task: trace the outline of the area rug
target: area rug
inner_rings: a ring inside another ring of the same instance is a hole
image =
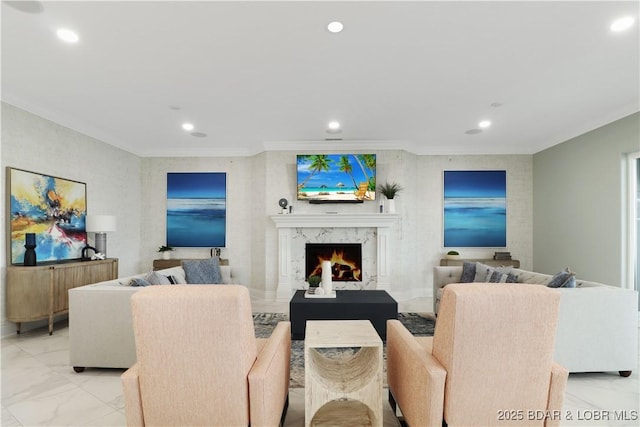
[[[415,336],[433,336],[435,325],[435,319],[431,314],[421,313],[398,313],[398,320]],[[291,355],[290,388],[300,388],[304,387],[304,340],[292,340],[291,345]],[[284,313],[255,313],[253,316],[256,337],[265,338],[269,336],[279,321],[284,321],[288,320],[288,314]],[[331,358],[344,358],[352,356],[359,349],[355,348],[347,349],[331,349],[324,352],[325,356]],[[386,373],[386,344],[383,348],[384,365]],[[386,374],[383,377],[386,385]]]

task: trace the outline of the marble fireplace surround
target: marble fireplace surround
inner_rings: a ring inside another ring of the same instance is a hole
[[[388,290],[390,282],[390,260],[391,248],[390,242],[391,228],[397,221],[400,215],[375,213],[376,214],[282,214],[270,215],[270,219],[274,222],[278,232],[278,283],[276,297],[277,301],[288,301],[295,290],[301,287],[303,283],[297,283],[293,266],[292,249],[292,244],[297,231],[311,228],[331,231],[337,228],[348,228],[359,229],[370,228],[375,229],[376,242],[375,249],[375,283],[372,289]]]

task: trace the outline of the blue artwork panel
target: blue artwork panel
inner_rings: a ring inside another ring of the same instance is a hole
[[[167,173],[167,245],[174,247],[225,247],[226,243],[226,173]]]
[[[444,171],[444,247],[506,247],[506,171]]]

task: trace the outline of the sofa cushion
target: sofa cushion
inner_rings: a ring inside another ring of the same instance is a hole
[[[186,260],[182,262],[182,265],[186,275],[186,280],[188,284],[214,284],[223,283],[219,263],[219,259],[215,257],[198,260]]]
[[[547,286],[551,288],[558,288],[562,287],[571,288],[576,288],[575,273],[576,272],[572,272],[568,266],[565,269],[555,274],[550,281]]]

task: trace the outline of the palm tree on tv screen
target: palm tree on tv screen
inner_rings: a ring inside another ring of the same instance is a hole
[[[354,184],[354,188],[358,189],[358,184],[355,179],[352,173],[353,169],[353,167],[349,160],[348,156],[345,155],[340,157],[339,168],[339,170],[348,174],[351,178]]]
[[[376,187],[375,176],[376,163],[376,159],[375,155],[369,154],[365,154],[353,156],[360,167],[369,184],[368,189],[371,191],[375,191]]]
[[[311,162],[308,168],[311,173],[302,183],[298,185],[298,189],[303,188],[308,181],[317,173],[321,171],[327,171],[330,169],[330,165],[333,161],[326,155],[312,155],[308,156],[301,156],[299,160],[303,162],[307,161]]]

